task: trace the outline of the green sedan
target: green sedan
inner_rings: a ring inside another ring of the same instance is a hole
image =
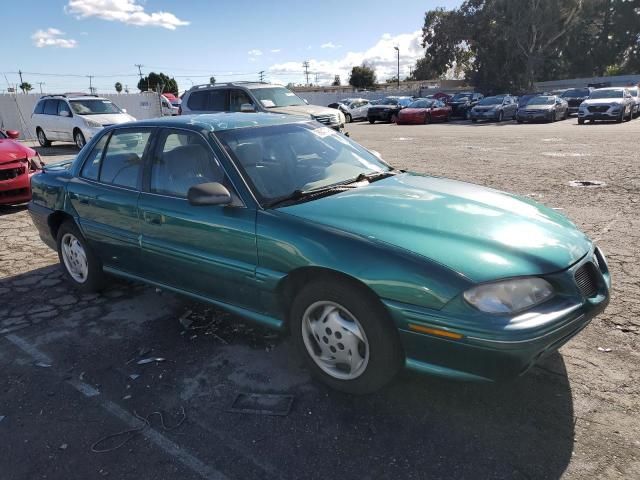
[[[564,216],[531,200],[475,185],[398,170],[347,137],[309,119],[266,113],[226,113],[142,121],[109,127],[91,140],[73,162],[51,166],[32,178],[31,216],[43,240],[57,251],[67,279],[83,292],[100,290],[107,274],[138,280],[212,304],[268,327],[289,332],[313,374],[331,387],[351,393],[369,393],[387,384],[403,366],[413,370],[462,380],[493,381],[520,376],[545,355],[556,350],[586,326],[608,304],[611,279],[603,253]]]

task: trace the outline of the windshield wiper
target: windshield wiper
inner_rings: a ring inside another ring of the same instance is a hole
[[[400,171],[394,169],[390,170],[381,172],[361,173],[350,183],[356,183],[361,182],[366,180],[370,183],[395,175]]]
[[[358,185],[335,184],[324,187],[308,190],[303,190],[297,189],[289,194],[279,198],[277,198],[265,204],[266,208],[272,208],[276,206],[287,202],[303,200],[303,199],[327,193],[335,193],[350,189],[358,188]]]

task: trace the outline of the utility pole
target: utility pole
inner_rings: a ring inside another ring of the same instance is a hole
[[[88,77],[90,82],[89,91],[90,89],[90,94],[94,94],[94,89],[92,85],[92,80],[93,76],[92,75],[88,75]]]
[[[20,69],[19,72],[18,71],[20,78],[20,87],[22,87],[23,82],[24,84],[23,80],[22,73]],[[23,93],[25,93],[24,91],[23,89]],[[17,89],[16,92],[17,94]]]
[[[143,77],[143,75],[141,71],[141,67],[144,65],[141,64],[135,64],[133,65],[137,67],[139,71],[140,79],[144,78]]]
[[[318,78],[319,76],[318,72],[315,72],[315,82],[317,86],[319,83]]]
[[[260,78],[260,82],[263,82],[264,80],[264,72],[265,74],[264,70],[259,72]]]
[[[394,48],[397,52],[397,86],[399,90],[400,88],[400,60],[399,47],[395,46]]]
[[[309,63],[308,61],[304,61],[302,65],[305,70],[306,84],[307,87],[309,84],[309,73],[308,71],[309,67]]]
[[[40,88],[40,92],[41,94],[43,93],[42,86],[43,84],[44,86],[45,82],[38,82]]]

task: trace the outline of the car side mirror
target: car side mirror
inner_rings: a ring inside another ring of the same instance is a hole
[[[303,99],[304,103],[308,105],[309,103],[307,99]]]
[[[9,138],[14,139],[18,139],[20,135],[20,132],[15,130],[7,130],[6,133]]]
[[[65,110],[61,110],[63,111],[60,111],[59,115],[63,117],[70,117],[70,112]]]
[[[210,182],[193,186],[188,190],[187,197],[190,204],[196,206],[228,205],[232,202],[232,198],[228,189],[220,183],[216,182]]]
[[[243,103],[245,104],[241,104],[240,111],[243,112],[248,113],[255,112],[256,110],[254,105],[250,103]]]
[[[121,112],[126,114],[127,113],[127,109],[122,108],[121,111]]]

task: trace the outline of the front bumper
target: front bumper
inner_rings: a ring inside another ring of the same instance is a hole
[[[587,109],[582,109],[578,110],[578,118],[585,120],[615,120],[619,119],[621,114],[624,115],[624,111],[626,114],[626,107],[622,106],[617,107],[611,106],[607,110],[603,111],[591,111]]]
[[[530,112],[524,111],[520,112],[520,110],[517,115],[517,120],[528,122],[526,121],[550,121],[553,117],[553,112],[544,111]]]
[[[13,205],[28,202],[31,198],[30,178],[32,174],[29,170],[28,166],[21,162],[13,162],[0,166],[0,205]],[[20,169],[24,172],[13,176],[16,169]]]
[[[92,127],[82,126],[84,127],[79,127],[83,134],[86,142],[88,143],[93,137],[102,131],[105,127]]]
[[[479,112],[477,111],[471,110],[470,117],[473,120],[497,120],[499,116],[499,111],[483,111]]]
[[[585,299],[579,293],[567,295],[563,294],[528,311],[506,319],[500,326],[494,321],[495,317],[486,316],[486,322],[470,322],[447,313],[389,301],[384,302],[399,330],[400,338],[405,354],[405,364],[407,368],[420,372],[462,380],[485,381],[497,381],[510,379],[526,373],[541,358],[557,350],[589,324],[591,320],[605,309],[609,301],[610,277],[602,256],[597,292],[595,296]],[[410,325],[448,331],[462,334],[462,338],[456,340],[417,332],[411,329]],[[588,262],[595,263],[593,251],[572,267],[548,278],[573,278],[575,272]]]
[[[395,111],[387,110],[377,110],[373,111],[369,110],[367,117],[368,120],[385,121],[389,122],[392,116]]]

